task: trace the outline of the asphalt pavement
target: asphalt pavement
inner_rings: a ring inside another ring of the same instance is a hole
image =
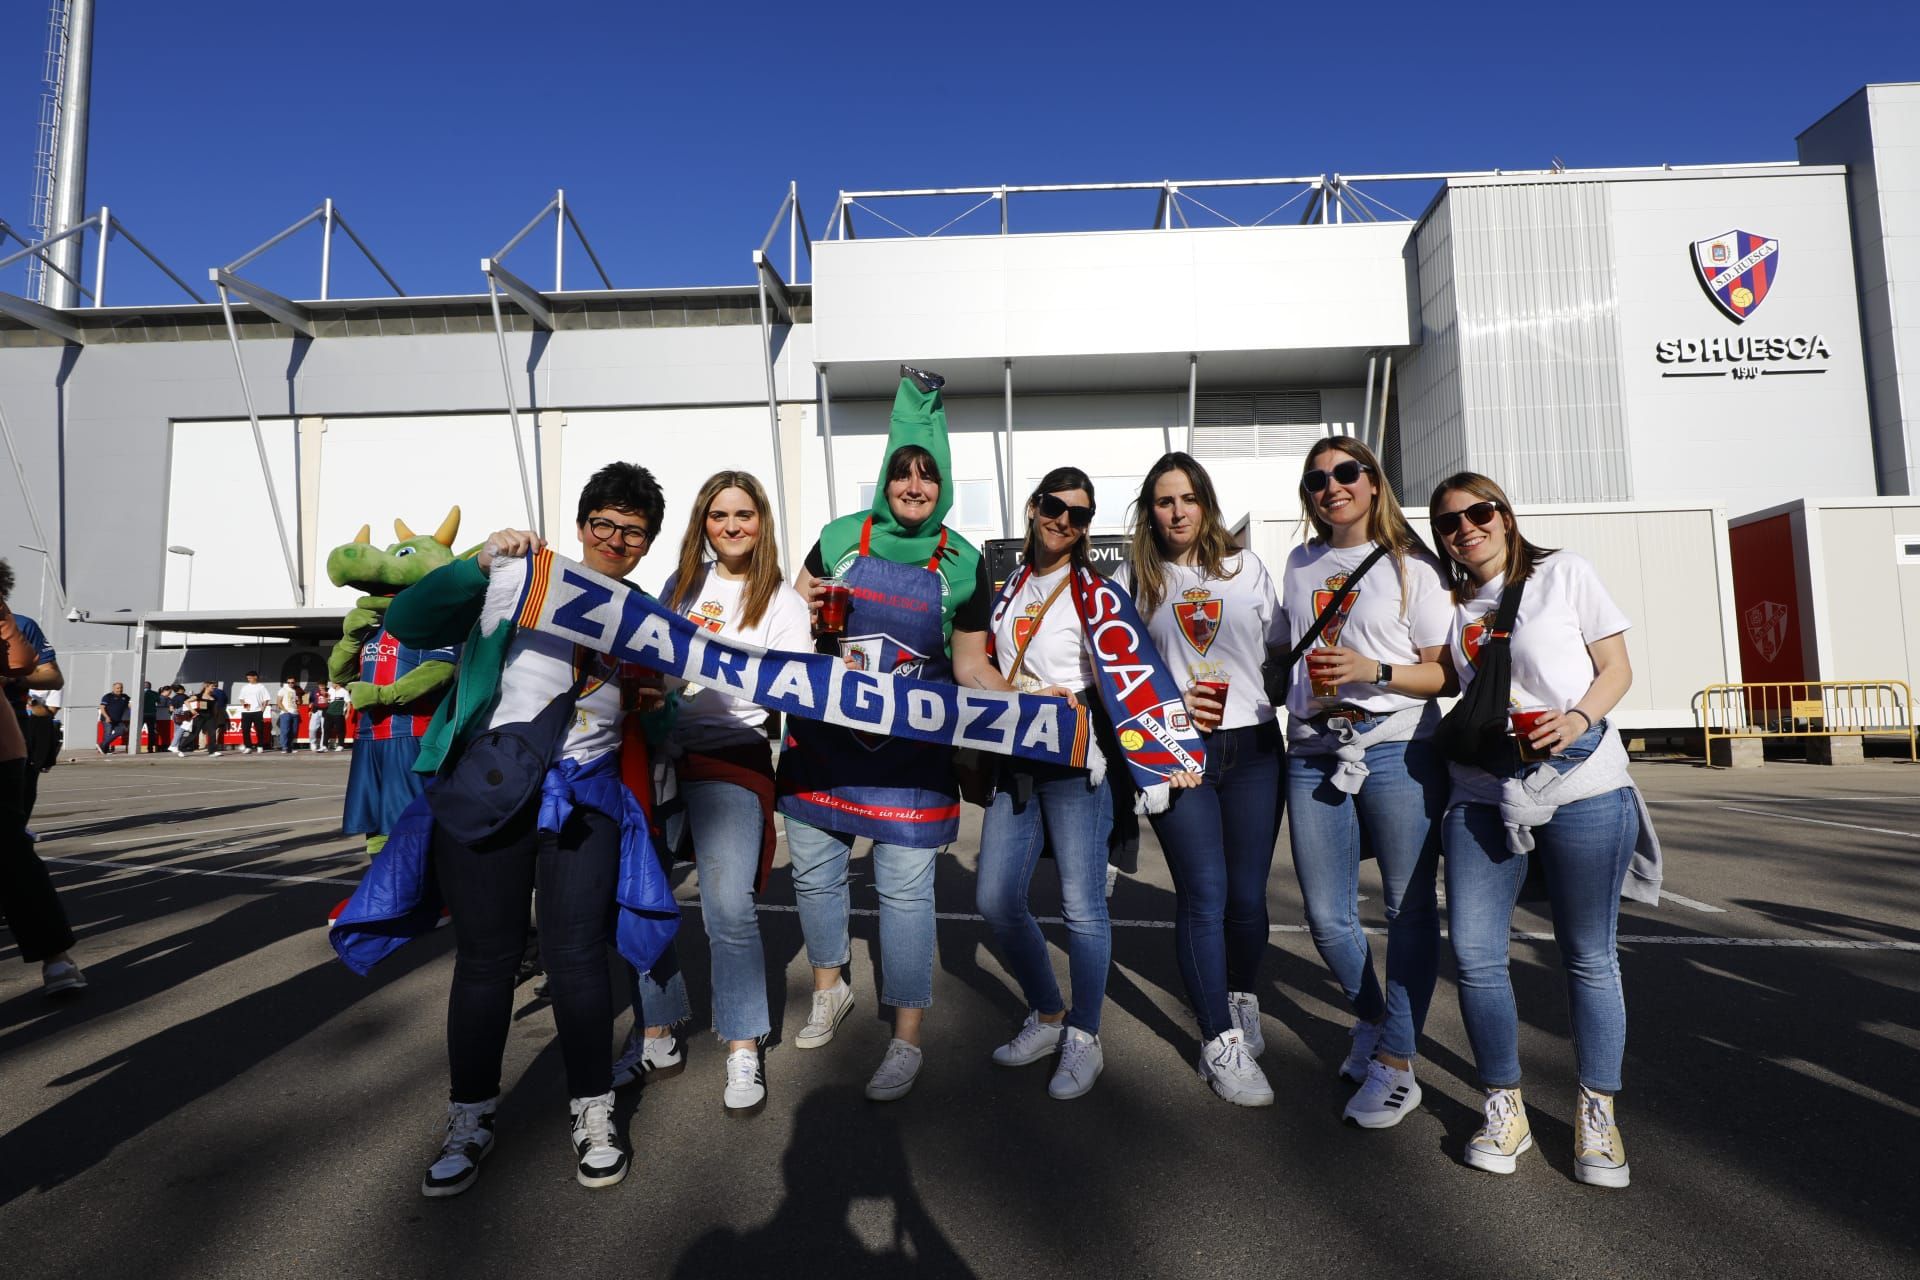
[[[861,1094],[889,1034],[876,1009],[874,892],[864,856],[855,861],[855,1014],[827,1047],[794,1050],[810,984],[783,854],[760,915],[776,997],[766,1111],[746,1121],[724,1115],[694,877],[682,876],[684,958],[697,1012],[688,1071],[622,1101],[636,1168],[621,1187],[591,1193],[573,1182],[560,1063],[549,1009],[523,986],[509,1043],[497,1149],[466,1196],[428,1202],[416,1185],[438,1142],[446,1088],[442,1029],[453,939],[443,929],[358,979],[332,958],[321,923],[366,861],[337,823],[349,756],[142,757],[66,763],[45,777],[36,823],[92,986],[77,999],[50,1003],[4,933],[0,970],[0,1274],[23,1277],[524,1276],[866,1276],[1906,1276],[1920,1270],[1920,767],[1894,762],[1717,773],[1673,762],[1635,766],[1666,848],[1669,896],[1657,910],[1626,903],[1619,930],[1631,1030],[1619,1113],[1634,1177],[1624,1192],[1584,1187],[1572,1179],[1573,1068],[1562,977],[1545,915],[1522,908],[1513,949],[1527,1095],[1537,1146],[1506,1179],[1461,1164],[1480,1111],[1448,958],[1421,1046],[1422,1106],[1395,1129],[1368,1133],[1341,1124],[1345,1005],[1308,939],[1284,838],[1271,881],[1272,942],[1260,989],[1275,1107],[1244,1111],[1216,1100],[1192,1070],[1198,1043],[1173,960],[1172,889],[1150,831],[1113,897],[1114,957],[1103,1027],[1107,1071],[1085,1099],[1051,1101],[1045,1068],[997,1069],[986,1055],[1019,1021],[1022,1003],[971,910],[978,810],[939,869],[939,955],[921,1081],[903,1101],[872,1105]],[[1058,914],[1050,863],[1034,887],[1037,911]],[[1371,863],[1362,918],[1383,925]]]

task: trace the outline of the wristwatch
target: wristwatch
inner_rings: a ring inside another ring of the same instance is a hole
[[[1393,669],[1390,665],[1383,663],[1379,663],[1376,682],[1378,686],[1385,687],[1392,681]]]

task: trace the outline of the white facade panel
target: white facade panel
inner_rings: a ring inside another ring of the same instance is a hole
[[[160,608],[167,610],[287,609],[296,605],[250,423],[246,421],[178,422],[171,426],[167,519],[161,554],[164,564]],[[299,493],[296,472],[295,426],[291,419],[261,419],[262,436],[277,498],[298,563]],[[163,552],[166,545],[192,548],[192,557]],[[108,507],[92,508],[107,516]]]
[[[1920,503],[1875,503],[1860,505],[1835,504],[1809,507],[1808,517],[1818,521],[1819,582],[1827,627],[1824,637],[1822,678],[1841,680],[1899,679],[1912,684],[1920,680],[1920,563],[1902,561],[1895,538],[1920,542]]]

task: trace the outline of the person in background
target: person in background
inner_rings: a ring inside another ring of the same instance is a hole
[[[58,664],[57,653],[34,618],[12,612],[9,601],[15,584],[14,572],[8,562],[0,558],[0,635],[18,634],[20,641],[33,650],[33,663],[0,679],[0,692],[13,709],[25,741],[28,761],[21,778],[22,823],[30,825],[37,798],[40,775],[56,763],[60,744],[60,729],[57,716],[26,716],[26,704],[29,694],[43,694],[42,700],[57,709],[60,690],[64,689],[64,676]]]
[[[209,757],[217,757],[224,753],[227,724],[226,705],[218,684],[204,681],[198,694],[188,700],[188,707],[193,715],[192,739],[201,744]]]
[[[275,693],[276,725],[276,740],[278,748],[283,754],[292,754],[295,749],[300,709],[303,701],[303,692],[298,680],[288,675]]]
[[[714,1029],[726,1046],[723,1103],[728,1115],[752,1115],[763,1107],[767,1092],[761,1043],[770,1030],[767,975],[755,901],[771,869],[775,851],[774,774],[765,709],[719,689],[682,686],[670,736],[687,830],[698,870],[702,918],[709,942]],[[665,605],[714,633],[772,650],[803,652],[812,645],[807,601],[782,581],[770,503],[758,479],[747,472],[728,470],[708,478],[692,507],[681,547],[680,563],[660,594]],[[646,975],[638,975],[634,1029],[615,1068],[615,1088],[682,1069],[684,1061],[674,1026],[692,1016],[676,946]]]
[[[1466,1145],[1466,1164],[1491,1173],[1510,1174],[1532,1141],[1521,1089],[1517,1007],[1508,967],[1512,913],[1531,858],[1540,859],[1570,1008],[1570,1029],[1579,1082],[1574,1111],[1574,1174],[1581,1183],[1615,1189],[1629,1186],[1630,1170],[1613,1106],[1622,1082],[1627,1023],[1617,943],[1620,897],[1658,904],[1661,854],[1647,812],[1627,769],[1627,753],[1609,716],[1633,683],[1625,635],[1631,625],[1589,561],[1569,551],[1538,548],[1521,535],[1504,490],[1485,475],[1462,472],[1443,480],[1430,499],[1431,529],[1447,557],[1453,609],[1448,652],[1463,692],[1475,681],[1483,645],[1509,585],[1522,584],[1509,645],[1513,735],[1485,745],[1478,764],[1452,763],[1452,790],[1443,825],[1450,941],[1456,962],[1461,1011],[1484,1096],[1484,1125]]]
[[[1208,734],[1203,785],[1174,793],[1167,811],[1151,818],[1175,884],[1175,940],[1178,965],[1200,1028],[1199,1073],[1219,1097],[1237,1106],[1270,1106],[1275,1095],[1257,1060],[1265,1048],[1258,994],[1258,966],[1269,944],[1267,889],[1283,808],[1284,743],[1262,671],[1271,647],[1285,645],[1284,619],[1268,569],[1254,552],[1236,548],[1204,466],[1183,452],[1165,454],[1145,475],[1134,509],[1127,582],[1152,638],[1186,696],[1193,722]]]
[[[168,748],[171,742],[171,717],[165,713],[163,699],[164,689],[156,691],[150,681],[144,683],[141,698],[143,728],[147,732],[149,750],[157,752]]]
[[[4,915],[25,963],[40,962],[44,994],[52,996],[85,988],[86,979],[69,953],[75,938],[44,865],[34,851],[25,823],[23,773],[28,767],[26,741],[10,700],[0,699],[0,913]],[[0,679],[11,680],[36,670],[40,652],[0,601]]]
[[[191,716],[187,709],[188,696],[183,685],[176,683],[162,690],[163,713],[169,717],[172,725],[172,740],[168,748],[169,752],[176,755],[183,755],[190,746]]]
[[[248,671],[244,681],[233,690],[232,699],[240,707],[240,754],[247,754],[268,749],[267,725],[264,718],[273,701],[272,691],[258,680],[258,672]],[[225,699],[221,708],[225,710]]]
[[[326,709],[328,705],[328,695],[326,682],[317,679],[311,686],[307,699],[309,714],[307,740],[310,751],[316,754],[324,750],[326,731]]]
[[[327,687],[324,719],[325,725],[325,743],[328,749],[335,752],[342,751],[345,740],[348,715],[351,709],[350,693],[345,686],[336,681],[330,681]]]
[[[102,696],[99,705],[99,720],[104,727],[98,750],[104,756],[112,756],[115,741],[127,743],[131,699],[125,691],[123,682],[115,682],[110,691]],[[133,749],[129,742],[129,753]]]

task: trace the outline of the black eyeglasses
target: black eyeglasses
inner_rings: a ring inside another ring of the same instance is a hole
[[[1071,505],[1053,494],[1042,494],[1035,501],[1037,512],[1046,519],[1059,519],[1064,513],[1073,529],[1085,529],[1089,527],[1096,512],[1093,506]]]
[[[1487,500],[1475,503],[1461,510],[1434,514],[1430,522],[1433,532],[1440,537],[1451,537],[1461,528],[1463,518],[1479,528],[1490,524],[1502,508],[1495,501]]]
[[[1330,481],[1349,486],[1357,482],[1361,475],[1373,469],[1358,461],[1349,459],[1338,463],[1330,469],[1315,469],[1304,472],[1301,482],[1302,488],[1309,493],[1319,493],[1326,489]]]
[[[650,531],[642,526],[624,525],[602,517],[592,517],[585,522],[594,539],[603,542],[612,541],[617,533],[621,543],[627,547],[634,548],[645,546],[651,537]]]

